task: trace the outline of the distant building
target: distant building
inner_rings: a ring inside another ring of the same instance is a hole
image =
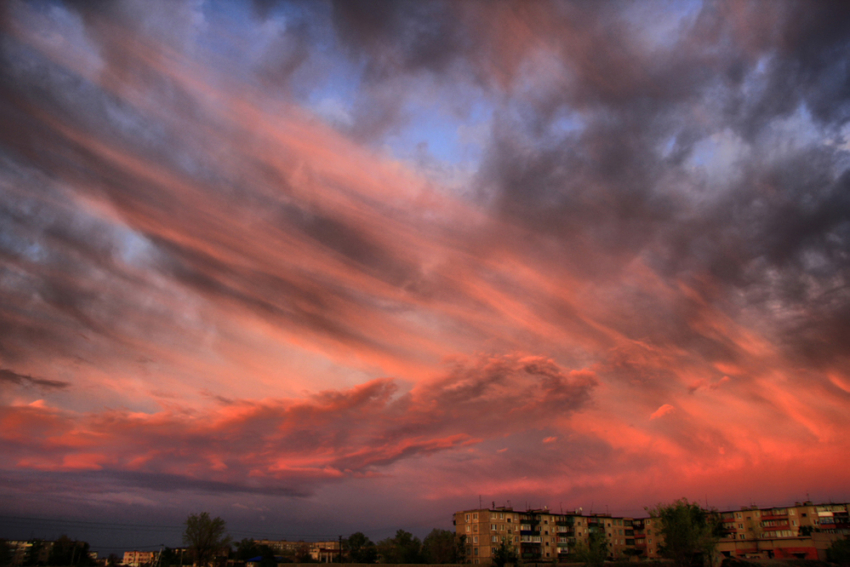
[[[850,534],[850,520],[848,516],[849,504],[822,504],[816,505],[811,502],[798,503],[790,507],[760,508],[753,506],[734,511],[726,511],[721,513],[726,535],[718,545],[718,551],[724,556],[745,559],[825,559],[825,550],[836,540]]]
[[[124,553],[122,564],[131,567],[140,567],[140,566],[153,563],[155,556],[155,552],[151,551],[128,551]]]
[[[7,545],[11,547],[12,556],[11,565],[16,566],[24,565],[26,563],[45,564],[48,562],[53,546],[53,542],[35,539],[29,540],[19,540],[7,541]]]
[[[329,563],[335,561],[339,561],[340,555],[340,541],[331,540],[329,541],[310,542],[310,555],[313,560],[323,563]]]
[[[589,533],[605,534],[609,559],[623,559],[633,556],[652,559],[659,557],[663,539],[660,519],[617,517],[606,514],[583,515],[580,509],[572,513],[556,513],[546,509],[515,511],[510,507],[491,507],[456,512],[453,521],[458,539],[465,536],[466,554],[471,563],[485,565],[491,563],[494,551],[503,541],[512,545],[524,562],[540,562],[565,561],[579,543],[587,546]],[[719,512],[727,535],[718,542],[717,550],[721,556],[745,559],[797,558],[825,560],[825,551],[834,541],[850,534],[850,504],[816,504],[805,502],[782,508],[745,507],[739,510]]]

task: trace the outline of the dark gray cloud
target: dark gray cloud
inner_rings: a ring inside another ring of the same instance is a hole
[[[13,384],[21,386],[34,386],[45,389],[60,389],[67,388],[70,384],[67,382],[34,377],[17,373],[9,369],[4,368],[0,368],[0,383],[4,383]]]

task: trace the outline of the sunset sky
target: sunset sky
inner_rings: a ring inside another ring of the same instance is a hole
[[[719,508],[850,499],[850,4],[844,2],[443,2],[22,1],[0,3],[0,522],[0,537],[68,535],[136,547],[179,543],[180,523],[193,511],[223,516],[236,536],[334,536],[360,530],[377,540],[402,527],[422,537],[433,527],[451,528],[451,513],[483,503],[641,515],[645,507],[684,496]],[[117,534],[105,529],[117,521],[139,526]]]

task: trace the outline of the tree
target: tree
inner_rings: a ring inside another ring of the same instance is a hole
[[[458,563],[458,548],[455,534],[448,530],[434,528],[425,538],[422,543],[422,554],[425,561],[430,564],[451,564]]]
[[[658,548],[662,555],[672,560],[677,567],[692,567],[701,566],[712,560],[722,526],[720,518],[716,511],[703,509],[696,503],[691,503],[684,498],[666,506],[659,504],[655,509],[649,510],[650,516],[661,519],[661,533],[664,543]]]
[[[199,514],[190,514],[185,523],[186,527],[183,536],[183,543],[189,546],[189,552],[200,567],[205,567],[213,561],[217,554],[229,548],[231,539],[226,533],[226,522],[219,517],[212,519],[206,511]]]
[[[4,566],[6,565],[10,565],[14,556],[14,554],[11,545],[4,539],[0,539],[0,565]]]
[[[828,561],[842,566],[846,566],[850,565],[850,536],[841,539],[833,541],[831,545],[826,552]]]
[[[347,538],[346,545],[351,562],[356,563],[364,563],[368,564],[377,562],[378,554],[375,544],[366,536],[361,532],[356,532]]]
[[[456,540],[455,549],[456,559],[456,563],[460,564],[464,564],[469,562],[467,552],[467,535],[460,535]]]
[[[88,554],[89,550],[89,544],[81,541],[73,541],[66,535],[62,535],[59,539],[55,541],[51,548],[48,560],[48,564],[54,566],[66,566],[70,565],[77,566],[85,566],[91,564],[91,559]]]
[[[503,537],[499,546],[493,549],[492,562],[495,567],[504,567],[509,564],[516,565],[519,560],[517,550]]]
[[[239,561],[246,561],[262,554],[261,553],[258,545],[253,538],[244,538],[235,544],[236,550],[234,556],[235,559]]]
[[[422,563],[421,549],[422,545],[420,540],[408,532],[399,529],[394,538],[388,538],[379,542],[377,546],[380,559],[382,563],[395,564],[411,564]]]
[[[167,547],[165,547],[160,554],[159,561],[159,567],[166,567],[179,566],[180,564],[181,556],[180,552],[174,549]]]
[[[595,531],[591,531],[588,535],[588,541],[586,544],[582,541],[578,542],[573,549],[573,554],[575,559],[583,563],[588,567],[598,567],[602,566],[608,554],[607,539],[603,532]]]

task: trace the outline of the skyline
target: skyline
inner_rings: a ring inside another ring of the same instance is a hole
[[[479,501],[572,509],[615,504],[628,512],[683,497],[712,504],[850,501],[847,473],[850,392],[850,6],[837,2],[438,2],[12,1],[0,7],[0,485],[9,516],[102,521],[177,526],[190,513],[207,511],[250,533],[344,533],[405,529],[421,536]]]

